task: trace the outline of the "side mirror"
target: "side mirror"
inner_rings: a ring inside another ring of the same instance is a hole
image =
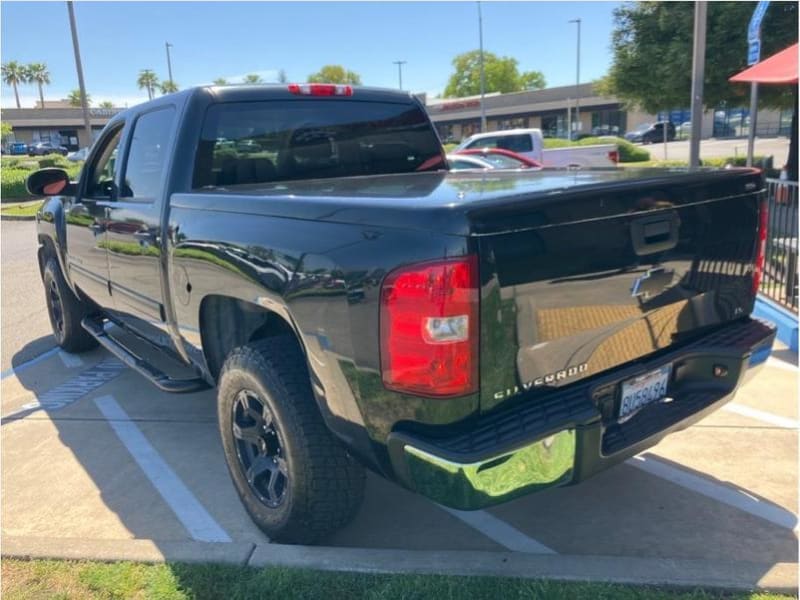
[[[34,172],[27,178],[26,185],[27,190],[32,196],[38,196],[74,195],[75,191],[75,185],[70,182],[69,176],[65,170],[57,168],[45,168]]]

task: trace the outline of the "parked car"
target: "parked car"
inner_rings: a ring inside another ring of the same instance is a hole
[[[475,156],[468,156],[460,154],[452,153],[447,155],[447,160],[450,170],[453,171],[477,169],[493,169],[497,168],[494,164],[482,158]]]
[[[661,121],[651,124],[644,124],[632,131],[625,134],[625,139],[632,142],[646,144],[664,142],[664,128],[665,122],[667,127],[667,141],[673,141],[676,136],[676,132],[674,124],[670,122]]]
[[[41,156],[54,153],[60,154],[65,157],[69,153],[66,147],[54,144],[50,142],[38,142],[28,147],[28,156]]]
[[[640,169],[449,171],[440,142],[422,103],[405,92],[321,84],[192,88],[135,106],[110,118],[76,183],[61,169],[43,169],[30,175],[26,185],[33,196],[48,196],[37,217],[38,261],[55,342],[72,353],[101,345],[164,391],[188,392],[215,387],[222,448],[234,486],[249,514],[274,542],[315,543],[347,523],[357,512],[365,488],[365,467],[440,504],[460,510],[479,509],[546,488],[576,484],[653,446],[669,433],[690,426],[730,400],[750,368],[768,359],[775,327],[751,317],[763,265],[766,218],[763,175],[755,169],[685,171]],[[269,135],[279,141],[276,159],[217,150],[216,139],[257,140]]]
[[[543,166],[539,162],[514,152],[499,148],[485,148],[481,149],[467,149],[453,153],[459,155],[465,155],[478,157],[492,164],[495,168],[506,169],[529,168],[540,168]]]
[[[28,148],[27,144],[20,142],[12,142],[8,144],[8,155],[23,155],[27,154]]]
[[[691,135],[691,121],[686,121],[677,127],[676,134],[679,139],[688,139]]]
[[[79,162],[84,161],[87,159],[90,148],[89,147],[85,147],[73,152],[72,152],[67,155],[67,159],[72,162]]]
[[[459,146],[455,148],[454,152],[469,149],[499,148],[511,151],[530,158],[547,167],[565,167],[569,166],[586,167],[611,167],[616,166],[618,155],[617,145],[612,143],[587,146],[573,146],[548,149],[544,148],[543,138],[541,129],[517,129],[476,134],[464,140]]]

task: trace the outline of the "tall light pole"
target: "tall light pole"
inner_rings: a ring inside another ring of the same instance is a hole
[[[577,41],[576,64],[576,87],[575,92],[576,96],[575,103],[575,111],[576,133],[580,126],[580,109],[579,105],[580,101],[580,91],[579,87],[580,83],[580,51],[581,29],[581,19],[577,18],[569,21],[569,23],[577,23]],[[570,130],[570,139],[572,134]]]
[[[402,65],[406,64],[408,62],[406,61],[393,61],[393,64],[396,64],[398,68],[399,88],[401,90],[403,89],[402,80]]]
[[[689,151],[689,167],[699,167],[700,138],[702,131],[704,69],[705,61],[706,37],[707,4],[705,1],[695,1],[693,41],[693,52],[691,98],[691,134]]]
[[[68,0],[67,5],[70,23],[72,40],[80,93],[84,125],[87,137],[87,145],[92,146],[92,135],[84,80],[78,40],[76,23],[74,13],[73,2]]]
[[[173,78],[171,65],[170,48],[174,46],[170,42],[165,42],[166,54],[167,59],[168,73],[169,81],[173,84]]]
[[[481,123],[481,132],[485,132],[486,128],[485,97],[485,81],[484,58],[482,24],[481,2],[478,0],[479,34],[479,53],[480,75],[480,89]]]

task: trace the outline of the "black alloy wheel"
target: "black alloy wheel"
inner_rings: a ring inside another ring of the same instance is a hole
[[[232,432],[235,442],[239,465],[251,489],[264,504],[271,508],[278,508],[285,499],[289,483],[289,472],[281,436],[268,405],[252,390],[243,389],[238,393],[232,406]]]

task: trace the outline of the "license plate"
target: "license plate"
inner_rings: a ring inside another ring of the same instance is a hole
[[[671,368],[669,364],[658,369],[629,380],[622,383],[622,391],[618,418],[618,422],[624,422],[644,407],[661,400],[666,396]]]

